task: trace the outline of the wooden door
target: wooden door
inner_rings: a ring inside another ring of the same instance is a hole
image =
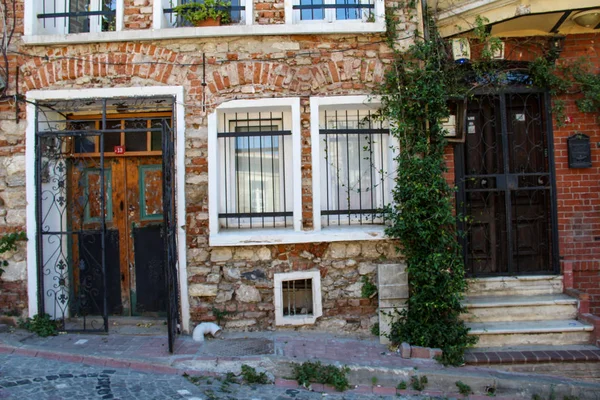
[[[122,114],[107,118],[102,136],[73,138],[72,146],[71,181],[70,200],[80,211],[72,215],[72,224],[74,233],[72,252],[76,265],[73,272],[76,292],[86,292],[91,301],[87,301],[88,313],[102,314],[104,291],[107,294],[107,311],[109,315],[161,315],[166,313],[168,299],[165,282],[163,226],[163,172],[161,143],[163,127],[170,125],[170,113],[146,115]],[[71,124],[80,129],[101,130],[101,123],[97,116],[78,116]],[[105,214],[106,233],[103,241],[100,232],[102,208]],[[106,283],[105,291],[101,263],[103,257]],[[121,145],[125,151],[121,154],[115,151]],[[100,182],[104,178],[104,193]],[[85,268],[92,265],[97,268]]]

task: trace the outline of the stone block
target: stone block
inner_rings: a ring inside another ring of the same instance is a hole
[[[233,255],[232,250],[229,248],[216,248],[212,249],[210,258],[212,262],[219,262],[228,261],[232,259]]]
[[[224,276],[226,280],[235,281],[239,280],[242,277],[238,268],[231,267],[233,268],[224,268]]]
[[[237,301],[238,300],[241,302],[252,303],[261,302],[261,297],[260,293],[255,287],[243,284],[241,284],[235,292]]]
[[[379,282],[381,285],[408,284],[408,278],[406,272],[406,265],[403,263],[396,264],[384,264],[378,265],[378,272]]]
[[[234,292],[233,290],[220,290],[217,295],[215,299],[215,303],[223,303],[231,300]]]
[[[257,254],[259,260],[264,261],[270,260],[272,258],[271,251],[269,248],[265,247],[260,247],[262,248],[258,249]]]
[[[379,307],[384,308],[403,308],[406,304],[407,299],[381,299],[380,297],[379,302]]]
[[[23,281],[27,279],[27,266],[25,261],[21,261],[19,262],[9,262],[8,266],[1,267],[4,269],[4,273],[1,276],[1,280],[7,282]]]
[[[366,263],[364,262],[359,264],[358,273],[361,275],[365,275],[373,273],[377,267],[378,266],[372,263]]]
[[[400,353],[401,357],[407,359],[411,357],[411,346],[406,342],[402,342],[400,346]]]
[[[217,285],[201,284],[191,284],[188,289],[190,297],[213,297],[217,296],[218,289]]]
[[[212,274],[207,275],[206,280],[207,283],[211,283],[215,284],[219,283],[220,279],[220,274],[216,273],[212,273]]]
[[[338,259],[345,258],[346,256],[346,245],[342,243],[331,243],[328,249],[326,258]]]
[[[252,319],[244,319],[246,320],[241,320],[227,321],[225,324],[225,328],[234,328],[232,329],[239,328],[244,328],[249,326],[256,325],[256,320]]]
[[[379,295],[379,299],[389,300],[392,299],[404,299],[408,298],[408,284],[402,285],[379,285],[378,291]]]
[[[7,176],[6,177],[6,184],[11,187],[18,186],[25,186],[25,174],[26,164],[24,155],[15,155],[12,157],[6,157],[3,162],[3,166],[5,167]]]

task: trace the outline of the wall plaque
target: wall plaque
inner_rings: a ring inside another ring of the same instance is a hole
[[[590,137],[581,133],[577,133],[567,139],[568,149],[568,158],[569,168],[588,168],[592,167]]]

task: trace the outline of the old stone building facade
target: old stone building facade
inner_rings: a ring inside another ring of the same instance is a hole
[[[126,315],[164,315],[172,304],[185,332],[201,321],[220,321],[227,329],[262,330],[301,325],[306,329],[367,332],[379,319],[377,310],[401,306],[408,293],[401,251],[385,235],[380,209],[391,200],[396,146],[386,123],[373,117],[378,107],[377,91],[394,54],[385,41],[384,7],[399,21],[396,42],[399,49],[409,47],[419,29],[421,9],[385,0],[315,4],[298,1],[233,0],[230,25],[194,28],[173,13],[173,2],[165,0],[69,1],[16,0],[15,34],[6,55],[9,73],[8,90],[0,105],[0,233],[26,231],[29,240],[16,251],[4,254],[10,262],[0,281],[0,312],[19,315],[47,312],[57,318]],[[540,193],[552,193],[538,204],[544,215],[522,220],[542,228],[491,242],[511,230],[495,220],[496,235],[473,236],[465,253],[471,273],[501,280],[514,275],[544,275],[552,290],[579,289],[571,317],[599,313],[599,201],[600,161],[597,116],[578,112],[574,96],[565,97],[568,118],[564,126],[543,124],[553,141],[528,150],[544,159]],[[469,188],[460,185],[491,161],[470,165],[468,154],[487,154],[467,138],[447,146],[448,178],[458,186],[460,211],[479,210]],[[567,32],[558,63],[584,55],[598,68],[598,33],[585,31]],[[591,168],[569,168],[567,140],[580,131],[590,138]],[[521,254],[523,263],[538,263],[540,268],[496,269],[483,265],[519,264],[518,257],[499,257],[508,245],[515,254],[530,244],[540,257]],[[507,61],[531,61],[530,53],[510,44],[532,39],[520,31],[505,43]],[[486,211],[510,221],[510,203],[488,203],[477,204]],[[447,37],[461,35],[451,31],[453,14],[444,15],[439,13],[440,32]],[[542,89],[535,96],[537,116],[550,109]],[[531,105],[519,91],[517,97],[498,97],[498,110],[518,97],[523,109]],[[471,108],[473,119],[490,112],[490,104]],[[378,296],[364,296],[363,286],[378,285]],[[554,242],[539,246],[526,240],[545,236]],[[495,171],[508,183],[515,174]],[[523,122],[531,115],[516,113],[515,122]],[[506,126],[496,137],[512,134]],[[472,133],[477,135],[481,126],[474,122]],[[499,21],[509,18],[498,10]],[[501,159],[504,153],[492,146]]]

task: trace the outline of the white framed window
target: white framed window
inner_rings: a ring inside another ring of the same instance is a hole
[[[274,295],[275,317],[275,324],[279,326],[284,325],[301,325],[314,324],[317,318],[322,316],[322,299],[320,275],[320,271],[299,271],[287,273],[274,273]]]
[[[393,186],[396,167],[397,142],[389,133],[388,123],[376,117],[378,102],[365,96],[339,96],[323,98],[311,97],[311,135],[313,163],[313,175],[321,178],[313,182],[313,212],[315,229],[318,230],[322,227],[341,227],[365,225],[384,225],[383,208],[392,201],[391,192]]]
[[[201,2],[204,0],[154,0],[154,29],[167,28],[192,27],[188,22],[179,17],[173,10],[175,6],[196,2]],[[251,25],[253,12],[253,0],[230,0],[231,6],[230,14],[231,22],[226,26],[235,25]]]
[[[54,35],[77,34],[109,32],[122,30],[123,12],[123,0],[25,0],[24,6],[25,12],[25,35]]]
[[[265,236],[301,232],[300,120],[299,98],[283,98],[281,99],[237,100],[221,104],[209,118],[209,203],[211,243],[232,240],[236,243],[254,235],[261,235],[264,241]]]
[[[347,21],[356,22],[374,22],[383,19],[383,1],[379,0],[293,0],[290,8],[286,12],[290,12],[292,16],[291,21],[296,23],[339,22]]]

